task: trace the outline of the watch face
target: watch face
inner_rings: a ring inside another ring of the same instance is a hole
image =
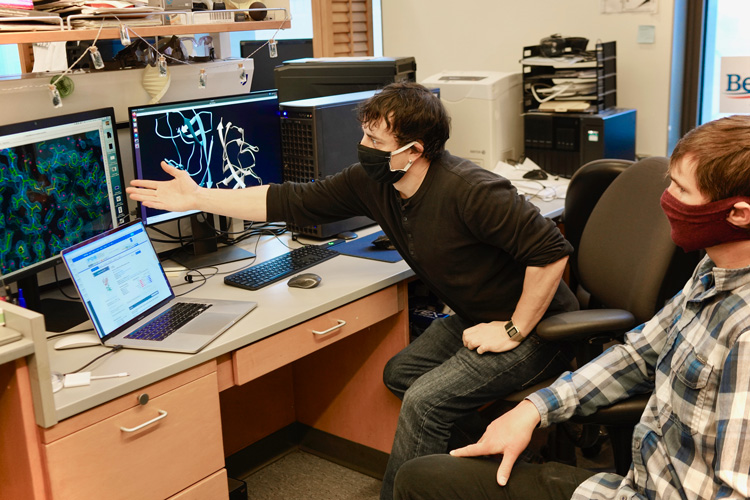
[[[518,330],[516,326],[511,322],[513,321],[509,321],[505,324],[505,328],[507,333],[510,338],[513,338],[517,333],[518,335]]]

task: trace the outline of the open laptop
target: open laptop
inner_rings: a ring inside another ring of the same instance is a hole
[[[108,231],[62,251],[62,257],[97,334],[104,345],[152,350],[196,353],[257,306],[255,302],[224,300],[176,298],[160,264],[157,255],[141,221],[135,221]],[[175,315],[178,310],[188,318],[178,319]]]

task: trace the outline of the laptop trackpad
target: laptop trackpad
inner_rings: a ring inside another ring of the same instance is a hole
[[[201,314],[178,330],[185,333],[212,335],[223,328],[225,325],[229,324],[236,318],[236,314],[220,313],[206,312]]]

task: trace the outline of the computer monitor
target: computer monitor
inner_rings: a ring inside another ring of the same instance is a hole
[[[4,283],[19,282],[29,307],[39,311],[37,272],[61,263],[60,251],[127,221],[128,215],[113,109],[104,108],[96,110],[0,126],[0,271]]]
[[[327,58],[311,58],[286,61],[274,69],[275,86],[281,103],[297,100],[380,89],[390,83],[399,82],[416,82],[416,63],[414,57],[329,57]]]
[[[188,172],[199,185],[207,188],[234,189],[282,182],[282,171],[280,126],[277,95],[272,91],[260,91],[247,94],[141,106],[129,108],[135,175],[136,179],[163,180],[171,179],[160,167],[161,161]],[[190,252],[172,257],[187,267],[200,267],[247,258],[250,252],[226,246],[220,254],[215,254],[216,244],[206,244],[207,236],[203,234],[196,238],[197,224],[193,217],[194,243]],[[153,225],[195,214],[195,212],[168,212],[147,207],[139,203],[139,215],[146,225]],[[215,253],[196,260],[191,257],[202,253]],[[206,232],[214,237],[215,231],[209,227]]]
[[[290,60],[313,57],[313,46],[312,39],[291,39],[287,40],[277,40],[278,57],[271,59],[268,47],[262,47],[268,41],[262,40],[240,41],[241,56],[246,59],[252,55],[254,63],[253,75],[251,85],[251,91],[275,89],[274,68],[285,61]]]

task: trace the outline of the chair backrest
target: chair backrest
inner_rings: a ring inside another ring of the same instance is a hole
[[[630,160],[620,159],[598,159],[585,164],[578,169],[572,177],[566,192],[565,205],[563,216],[563,222],[565,226],[565,237],[574,246],[574,253],[570,260],[571,274],[570,282],[571,288],[575,293],[578,284],[577,253],[584,228],[594,207],[604,192],[616,177],[634,162]]]
[[[577,256],[580,283],[596,302],[606,307],[629,310],[641,322],[648,320],[662,307],[664,301],[681,287],[690,276],[699,258],[698,253],[686,254],[671,241],[669,223],[660,206],[660,197],[669,184],[667,177],[668,158],[652,157],[634,163],[615,178],[596,204],[582,233]]]

